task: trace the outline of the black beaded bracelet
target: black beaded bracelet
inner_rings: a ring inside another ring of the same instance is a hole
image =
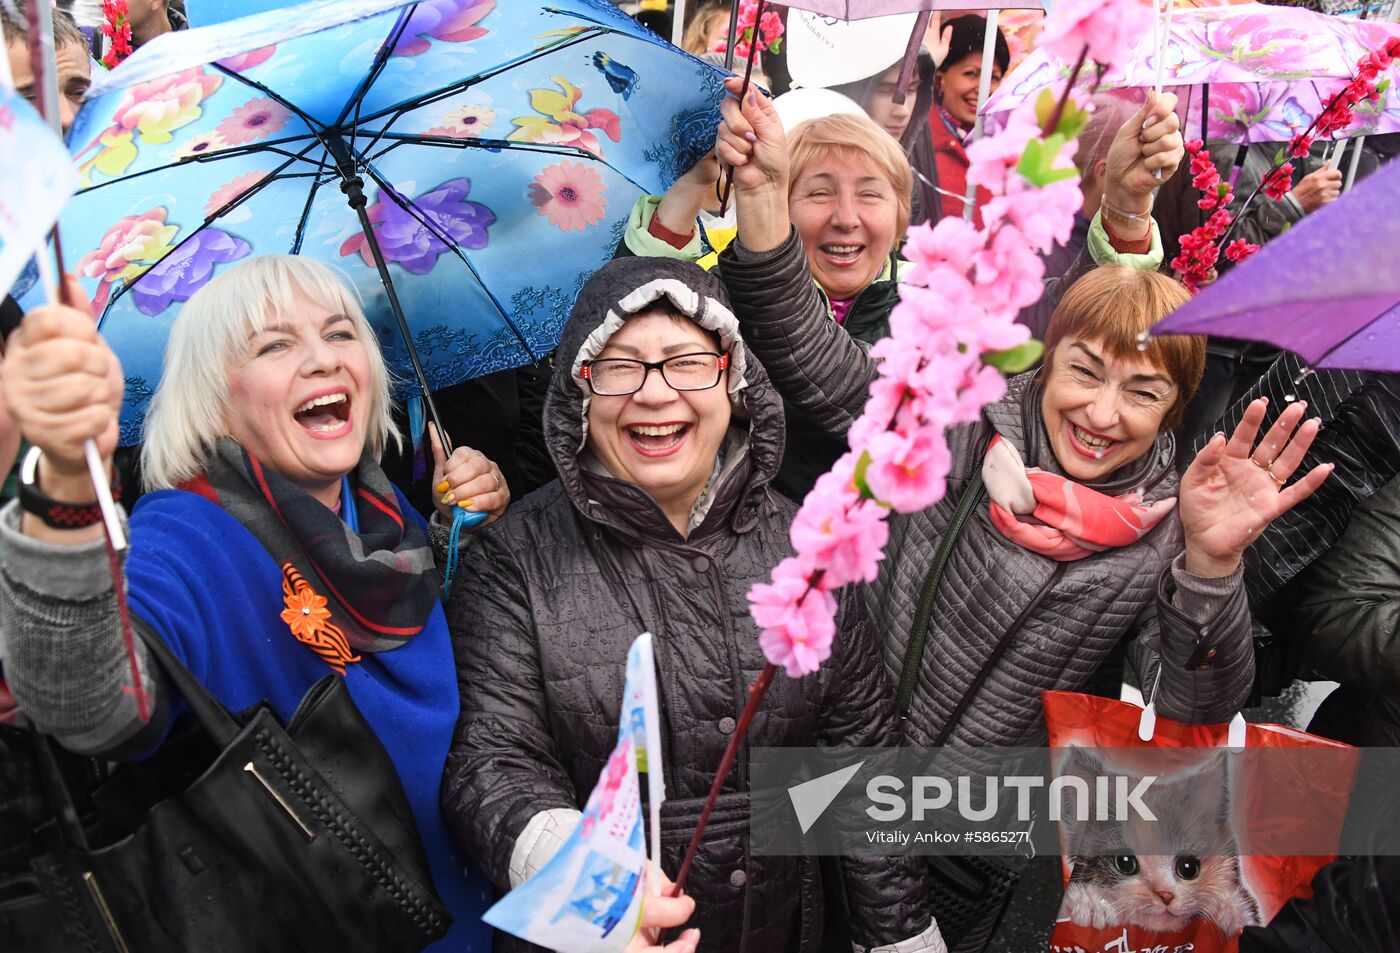
[[[76,504],[57,501],[43,494],[37,486],[37,471],[41,453],[40,448],[32,446],[25,456],[20,468],[19,502],[21,509],[39,517],[47,526],[58,529],[77,529],[93,525],[103,520],[99,502]],[[119,487],[113,486],[113,495],[118,495]]]

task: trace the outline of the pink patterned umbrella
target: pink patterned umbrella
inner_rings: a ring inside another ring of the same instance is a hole
[[[929,11],[970,11],[983,12],[993,5],[1000,9],[1044,9],[1046,5],[1042,0],[1013,0],[1003,3],[992,0],[799,0],[784,4],[793,9],[799,9],[847,21],[905,13]]]
[[[1232,142],[1285,141],[1305,129],[1330,97],[1350,79],[1358,59],[1400,31],[1400,26],[1317,14],[1303,8],[1266,6],[1253,3],[1179,10],[1172,21],[1163,66],[1165,86],[1177,94],[1184,112],[1183,128],[1201,130],[1203,102],[1208,114],[1206,139]],[[1026,58],[1009,74],[987,104],[989,114],[1009,111],[1036,97],[1042,89],[1062,83],[1070,67],[1041,48]],[[1158,51],[1150,33],[1141,38],[1130,56],[1120,57],[1098,83],[1099,90],[1150,89],[1157,79]],[[1356,122],[1337,135],[1347,137],[1400,131],[1399,69],[1392,69],[1392,85],[1379,103],[1358,105]],[[1087,94],[1097,78],[1089,71],[1077,84]]]

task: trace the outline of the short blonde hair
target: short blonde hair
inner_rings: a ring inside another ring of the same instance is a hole
[[[897,141],[865,114],[841,113],[808,120],[799,124],[788,134],[787,145],[790,167],[790,189],[795,187],[809,164],[834,155],[848,161],[869,160],[894,189],[896,198],[896,245],[903,240],[910,221],[913,174],[904,152]]]
[[[697,56],[709,51],[708,38],[716,23],[721,19],[728,21],[730,13],[726,6],[720,2],[704,3],[695,12],[684,29],[681,47],[684,51]]]
[[[1053,352],[1062,339],[1073,338],[1100,343],[1110,357],[1121,360],[1143,358],[1158,368],[1178,387],[1177,399],[1163,419],[1163,430],[1179,425],[1202,377],[1206,358],[1204,336],[1170,335],[1149,338],[1141,348],[1140,336],[1192,297],[1182,283],[1160,272],[1107,264],[1090,271],[1072,285],[1060,301],[1045,334],[1046,361],[1041,373],[1042,380],[1049,373]]]
[[[292,312],[297,291],[320,305],[349,317],[368,354],[370,407],[366,419],[367,447],[377,458],[391,441],[397,446],[401,440],[392,420],[389,374],[376,337],[349,282],[331,268],[313,259],[290,255],[264,255],[238,263],[210,281],[191,297],[174,320],[165,350],[162,377],[146,417],[142,455],[143,481],[149,490],[176,488],[205,470],[217,439],[228,434],[229,387],[228,368],[247,351],[250,337],[261,332],[273,315]]]

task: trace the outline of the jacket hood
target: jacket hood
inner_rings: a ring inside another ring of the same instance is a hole
[[[1063,476],[1065,472],[1055,457],[1046,433],[1041,408],[1042,389],[1036,380],[1038,368],[1013,377],[1008,382],[1007,392],[1002,399],[984,409],[984,417],[994,430],[1018,449],[1027,465]],[[1115,471],[1105,480],[1085,485],[1113,496],[1139,486],[1148,502],[1176,496],[1179,484],[1175,463],[1177,450],[1175,435],[1170,431],[1162,431],[1144,455]]]
[[[932,56],[926,48],[921,48],[916,61],[915,73],[919,81],[912,109],[910,124],[899,141],[908,153],[919,138],[920,130],[927,128],[929,115],[934,99],[934,85],[935,67]],[[902,65],[902,60],[865,78],[849,83],[829,87],[835,92],[843,94],[857,103],[863,109],[868,111],[873,94],[880,78],[892,67]]]
[[[606,264],[581,288],[555,353],[555,371],[545,400],[544,439],[566,494],[581,515],[627,538],[652,540],[679,537],[658,506],[642,488],[612,477],[586,460],[587,416],[591,393],[581,374],[583,364],[596,356],[625,321],[663,299],[703,328],[717,333],[731,360],[727,375],[732,414],[729,432],[722,447],[723,464],[702,495],[690,537],[693,541],[726,526],[742,533],[752,526],[783,456],[785,428],[781,401],[756,358],[743,342],[727,294],[718,278],[693,264],[664,258],[624,257]]]

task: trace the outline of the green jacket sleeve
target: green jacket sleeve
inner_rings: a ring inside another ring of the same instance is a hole
[[[1153,220],[1150,227],[1151,243],[1149,251],[1144,254],[1128,254],[1118,252],[1111,243],[1102,222],[1102,211],[1095,214],[1088,233],[1087,246],[1094,263],[1098,265],[1122,265],[1141,270],[1156,270],[1161,267],[1163,259],[1163,247],[1157,222]]]
[[[650,234],[648,230],[660,200],[658,196],[646,195],[639,197],[632,210],[623,239],[624,250],[619,248],[619,258],[627,253],[639,257],[655,257],[697,262],[705,252],[696,228],[685,248],[678,249]]]

